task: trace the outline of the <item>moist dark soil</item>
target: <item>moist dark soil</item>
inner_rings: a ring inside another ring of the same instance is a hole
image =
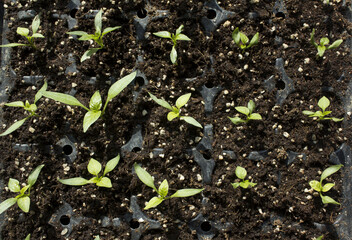
[[[23,213],[16,205],[6,211],[6,219],[0,235],[4,240],[24,239],[30,232],[32,239],[93,239],[97,234],[103,239],[131,239],[131,231],[142,231],[141,239],[197,239],[197,231],[190,229],[188,225],[198,214],[202,214],[213,227],[203,229],[204,234],[214,233],[213,239],[312,239],[321,235],[326,239],[338,239],[334,231],[318,230],[313,223],[333,225],[342,207],[338,205],[324,205],[318,195],[309,186],[309,180],[319,180],[321,172],[331,165],[328,161],[331,154],[344,143],[351,144],[351,112],[346,112],[343,102],[346,97],[352,69],[351,51],[345,43],[335,50],[327,50],[322,58],[316,58],[317,50],[309,43],[310,33],[316,28],[315,41],[327,36],[331,42],[341,38],[346,42],[351,35],[351,25],[345,17],[351,1],[334,1],[328,6],[319,0],[305,1],[296,0],[284,1],[286,10],[276,14],[274,1],[225,0],[218,3],[222,9],[233,12],[207,37],[201,18],[213,18],[213,13],[203,1],[142,1],[82,1],[77,10],[69,9],[69,1],[19,1],[15,3],[6,0],[4,20],[9,28],[2,33],[9,42],[25,42],[23,38],[16,34],[17,27],[30,27],[31,20],[19,20],[18,11],[35,10],[41,17],[40,31],[46,38],[36,40],[37,50],[26,48],[11,48],[11,61],[4,68],[14,84],[8,91],[8,101],[33,101],[36,92],[46,80],[50,91],[70,93],[87,106],[93,93],[98,89],[105,100],[110,84],[135,70],[144,74],[148,84],[136,80],[109,103],[106,114],[83,133],[82,123],[85,110],[78,107],[70,107],[43,97],[38,103],[38,116],[31,118],[19,129],[0,141],[1,162],[0,178],[6,186],[10,177],[25,183],[29,174],[40,164],[46,164],[31,192],[31,207],[29,213]],[[211,124],[213,133],[211,149],[199,150],[205,159],[214,159],[215,166],[210,183],[204,183],[201,170],[190,150],[196,148],[204,135],[203,130],[177,119],[170,122],[166,119],[167,111],[149,98],[148,91],[173,104],[181,94],[192,93],[191,98],[181,113],[193,117],[204,126]],[[192,197],[167,200],[154,209],[143,210],[145,203],[157,194],[142,183],[132,170],[134,162],[141,164],[155,179],[157,186],[166,178],[169,182],[171,194],[179,188],[205,188],[202,193]],[[88,185],[77,187],[62,185],[57,179],[76,177],[91,178],[86,168],[91,157],[104,164],[120,153],[121,157],[118,167],[108,174],[112,182],[112,189]],[[83,53],[95,44],[69,37],[66,33],[72,29],[94,33],[94,18],[90,10],[104,10],[103,27],[122,26],[104,37],[105,47],[83,63],[79,60]],[[84,217],[78,225],[74,225],[71,234],[67,237],[65,224],[50,225],[49,220],[65,202],[73,208],[74,217]],[[130,207],[132,195],[137,196],[137,202],[146,216],[161,223],[161,228],[140,230],[133,224],[139,219],[124,220],[133,211]],[[318,111],[317,102],[324,95],[332,101],[329,109],[334,117],[345,118],[343,122],[317,121],[302,114],[302,110]],[[235,111],[235,106],[246,106],[249,100],[253,100],[263,120],[235,126],[227,117],[244,116]],[[172,65],[169,55],[172,47],[171,40],[157,38],[152,33],[159,31],[175,32],[182,23],[190,41],[178,41],[177,46],[177,65]],[[237,27],[250,38],[258,31],[260,35],[259,45],[244,51],[240,50],[232,40],[231,33]],[[282,58],[287,76],[292,79],[294,89],[281,104],[277,104],[277,93],[286,87],[275,64],[278,58]],[[2,106],[2,132],[15,121],[25,117],[23,109]],[[248,170],[248,177],[258,185],[248,189],[234,189],[230,183],[238,181],[234,171],[238,165]],[[337,184],[326,194],[343,204],[341,172],[337,172],[326,180]],[[130,152],[120,150],[131,138],[138,124],[142,128],[143,144]],[[220,90],[215,97],[212,113],[205,113],[205,101],[200,91],[203,86]],[[73,164],[58,143],[65,135],[74,140],[77,156]],[[135,19],[142,20],[144,12],[150,20],[145,30],[145,39],[137,39]],[[102,217],[121,218],[120,227],[102,226]],[[23,80],[24,76],[44,76],[35,84],[29,84]],[[77,20],[76,26],[69,30],[65,13]],[[5,187],[1,192],[1,200],[16,196]],[[252,160],[248,157],[253,151],[266,152],[260,159]],[[298,153],[292,164],[286,164],[289,152]],[[25,151],[19,151],[14,144],[27,144],[31,146]],[[267,89],[263,81],[273,78],[274,88]],[[163,148],[162,154],[152,154],[156,148]],[[161,18],[159,10],[168,10]],[[225,151],[233,151],[234,156]]]

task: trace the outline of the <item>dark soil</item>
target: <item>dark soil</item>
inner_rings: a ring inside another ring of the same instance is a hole
[[[131,239],[131,231],[142,231],[141,239],[197,239],[197,232],[189,228],[188,223],[200,213],[213,225],[205,234],[214,233],[214,239],[311,239],[324,234],[324,239],[337,239],[336,233],[317,230],[313,223],[333,224],[342,208],[338,205],[323,205],[319,196],[311,191],[309,180],[319,180],[322,171],[331,165],[328,161],[331,154],[344,143],[351,144],[351,119],[343,104],[352,72],[351,50],[344,43],[337,49],[326,51],[323,58],[316,58],[316,50],[309,42],[311,30],[316,29],[315,38],[329,37],[331,42],[341,38],[345,41],[351,37],[351,23],[344,17],[351,2],[334,1],[329,7],[319,0],[305,1],[293,0],[284,2],[287,11],[274,15],[274,1],[225,0],[218,4],[224,9],[235,13],[225,20],[207,37],[200,19],[212,14],[202,0],[151,1],[149,6],[142,1],[86,1],[75,11],[70,11],[67,1],[19,1],[15,4],[5,0],[5,19],[10,30],[5,34],[9,42],[24,42],[23,38],[16,34],[17,26],[29,27],[32,21],[18,21],[18,10],[34,10],[41,15],[41,33],[47,38],[35,40],[39,50],[24,48],[11,48],[11,63],[5,68],[8,74],[12,68],[16,75],[11,77],[15,86],[9,89],[9,102],[29,99],[31,103],[44,80],[32,85],[22,80],[24,76],[43,76],[48,82],[50,91],[73,93],[85,106],[94,92],[98,89],[105,101],[111,83],[136,70],[144,73],[149,84],[136,81],[108,104],[106,115],[83,133],[82,123],[85,110],[78,107],[71,107],[43,98],[38,103],[38,117],[31,118],[19,129],[0,141],[1,164],[0,176],[5,186],[10,177],[25,183],[29,174],[40,164],[45,165],[31,193],[31,208],[27,215],[15,206],[6,211],[6,221],[0,235],[5,240],[23,239],[31,232],[32,239],[93,239],[97,234],[103,239]],[[135,162],[140,163],[155,179],[157,186],[165,179],[169,181],[171,194],[179,188],[205,188],[202,194],[187,198],[167,200],[154,209],[141,211],[148,217],[161,223],[161,229],[133,230],[133,221],[126,220],[130,210],[131,196],[135,195],[142,210],[147,201],[157,194],[143,184],[131,170]],[[147,91],[173,104],[180,95],[191,92],[192,96],[182,113],[193,117],[203,125],[213,124],[212,148],[200,151],[204,157],[216,161],[210,184],[203,183],[201,169],[190,152],[204,136],[203,130],[179,120],[168,122],[166,110],[151,100]],[[87,42],[78,41],[66,34],[70,30],[66,19],[56,18],[51,14],[71,14],[78,21],[74,29],[94,33],[94,19],[85,17],[90,10],[104,9],[103,27],[122,26],[119,30],[107,34],[104,38],[105,47],[83,63],[78,60],[91,45]],[[123,155],[115,170],[107,174],[113,185],[112,190],[91,185],[72,187],[58,183],[57,178],[91,177],[87,170],[88,160],[93,157],[104,164],[119,153]],[[65,225],[59,224],[53,226],[48,223],[52,216],[66,201],[73,209],[75,217],[85,217],[79,224],[74,226],[71,234],[65,238]],[[153,32],[168,30],[173,33],[183,23],[184,32],[192,41],[180,41],[177,46],[178,54],[177,65],[172,65],[169,56],[172,47],[171,41],[153,36]],[[324,95],[332,101],[329,109],[334,117],[345,118],[343,122],[322,121],[318,122],[302,114],[302,110],[318,110],[317,102]],[[263,121],[252,121],[245,125],[234,125],[228,118],[239,114],[234,107],[247,105],[249,100],[254,100],[257,112],[263,117]],[[279,57],[283,59],[286,73],[293,81],[295,90],[281,104],[277,104],[276,93],[286,86],[274,64]],[[231,35],[236,26],[251,38],[257,31],[260,35],[259,44],[243,53],[233,42]],[[236,182],[235,170],[238,165],[247,168],[248,176],[258,185],[248,189],[233,189],[231,183]],[[212,114],[206,114],[200,90],[204,84],[207,88],[222,87],[215,98]],[[2,107],[2,132],[16,120],[24,118],[23,109]],[[78,154],[71,164],[57,142],[66,136],[73,137]],[[122,152],[121,148],[129,141],[137,125],[142,126],[143,146],[130,152]],[[147,26],[144,40],[137,40],[134,19],[146,9],[151,20]],[[327,194],[343,205],[341,172],[326,178],[337,185]],[[103,216],[121,219],[120,227],[102,226]],[[267,155],[259,160],[247,159],[251,152],[267,150]],[[268,91],[263,82],[272,76],[274,80],[275,88]],[[299,153],[293,163],[286,165],[289,151]],[[1,200],[16,196],[5,187],[1,194]],[[14,144],[32,144],[28,151],[19,151]],[[72,57],[76,63],[76,70],[64,72],[72,63]],[[158,10],[168,10],[166,17],[158,18]],[[154,148],[163,148],[162,155],[153,154]],[[132,94],[139,90],[139,96],[134,100]],[[232,158],[225,150],[234,152],[236,157]]]

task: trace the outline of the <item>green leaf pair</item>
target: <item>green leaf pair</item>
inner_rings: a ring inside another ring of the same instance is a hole
[[[119,154],[118,156],[108,161],[105,167],[103,174],[100,177],[99,175],[102,169],[102,165],[96,160],[92,158],[90,160],[87,167],[89,173],[90,173],[95,176],[88,180],[81,177],[77,177],[68,179],[58,179],[58,181],[62,183],[62,184],[74,186],[80,186],[93,183],[100,187],[112,188],[111,180],[107,177],[105,177],[105,175],[113,170],[117,165],[120,159],[120,158]]]
[[[233,31],[232,36],[232,38],[238,47],[240,47],[243,51],[254,46],[258,44],[259,40],[259,32],[256,33],[252,38],[250,42],[249,42],[249,38],[242,32],[240,32],[238,27]],[[248,41],[249,43],[247,46]]]
[[[258,184],[256,183],[251,182],[248,180],[244,180],[247,175],[247,173],[246,169],[239,166],[237,166],[235,172],[236,176],[243,181],[240,182],[232,183],[231,184],[233,187],[235,189],[239,187],[241,187],[245,189],[249,187],[253,187]]]
[[[152,33],[156,36],[163,38],[168,38],[172,40],[173,44],[173,46],[170,55],[170,59],[173,64],[176,64],[177,58],[177,52],[176,50],[177,40],[190,41],[192,40],[185,35],[181,33],[184,27],[182,24],[176,31],[176,33],[174,34],[167,31],[161,31],[154,33]]]
[[[28,28],[18,27],[17,30],[17,34],[18,34],[27,38],[28,44],[16,43],[11,43],[3,45],[0,45],[0,47],[11,47],[24,46],[28,46],[33,48],[36,49],[36,47],[34,43],[34,39],[37,38],[44,38],[43,34],[37,33],[40,25],[40,19],[39,15],[36,15],[33,20],[32,23],[32,36],[29,36],[29,34],[30,30]]]
[[[6,105],[4,106],[15,107],[19,107],[24,108],[24,110],[28,112],[29,115],[25,118],[18,121],[11,125],[6,131],[1,134],[0,135],[0,136],[4,136],[9,134],[13,132],[22,126],[26,120],[34,116],[36,116],[36,113],[35,113],[37,109],[36,103],[42,96],[43,92],[45,92],[47,88],[47,83],[46,80],[40,90],[36,93],[34,103],[32,104],[31,105],[27,99],[25,102],[19,101],[12,102],[4,104]]]
[[[177,190],[175,193],[168,197],[167,196],[169,190],[169,186],[167,180],[165,179],[160,185],[158,189],[155,187],[153,178],[147,171],[142,168],[136,163],[134,165],[134,169],[138,177],[144,184],[153,189],[158,193],[158,196],[152,198],[147,204],[144,209],[146,210],[157,206],[165,200],[172,198],[179,197],[187,197],[195,195],[203,191],[205,189],[185,189]]]
[[[62,93],[54,92],[47,91],[43,92],[43,96],[47,97],[56,101],[73,106],[78,106],[84,108],[87,112],[84,117],[83,122],[83,131],[86,132],[91,125],[95,122],[102,116],[104,115],[107,105],[110,101],[114,98],[132,82],[135,78],[137,73],[133,71],[132,73],[124,77],[113,84],[109,89],[107,98],[104,105],[103,110],[101,110],[102,104],[102,99],[99,91],[96,91],[90,99],[89,108],[85,106],[78,100],[74,97],[70,95]]]
[[[12,206],[17,203],[17,204],[21,210],[27,213],[29,212],[30,206],[30,191],[32,187],[35,183],[36,182],[41,170],[44,166],[44,164],[37,167],[36,168],[29,176],[27,181],[27,185],[21,188],[18,180],[11,178],[10,178],[8,183],[8,187],[10,191],[15,193],[19,193],[15,198],[11,198],[7,199],[1,203],[0,204],[0,214],[1,214],[5,211]]]
[[[344,41],[341,39],[337,40],[331,44],[331,45],[327,47],[326,45],[330,42],[328,38],[324,37],[320,39],[320,44],[317,44],[315,41],[314,34],[315,36],[315,29],[313,29],[310,40],[311,44],[316,47],[318,51],[317,56],[321,57],[324,55],[325,51],[330,49],[334,49],[340,46],[340,44]]]
[[[149,93],[150,97],[158,104],[163,107],[172,111],[168,113],[167,118],[170,122],[171,121],[176,118],[180,118],[180,119],[185,121],[190,124],[200,128],[202,128],[202,125],[192,117],[186,116],[180,116],[181,107],[182,107],[187,103],[191,96],[191,93],[185,94],[179,97],[176,101],[176,106],[171,106],[169,103],[162,99],[159,99],[155,96],[153,94]]]
[[[343,165],[333,165],[324,170],[322,174],[319,182],[315,180],[310,181],[309,184],[315,191],[319,192],[320,196],[322,200],[323,204],[330,204],[328,203],[335,204],[340,204],[330,197],[328,196],[323,196],[322,193],[325,192],[329,191],[335,184],[333,183],[328,183],[324,185],[323,186],[322,182],[324,179],[338,171]]]
[[[260,114],[258,113],[253,113],[254,109],[255,109],[255,105],[254,101],[250,100],[247,105],[247,107],[243,106],[239,106],[235,107],[236,110],[241,113],[246,115],[247,117],[246,119],[242,119],[239,117],[233,117],[235,118],[228,117],[233,123],[237,125],[237,124],[246,123],[251,120],[262,120],[262,118]]]
[[[96,14],[94,22],[95,26],[95,33],[93,34],[88,34],[87,32],[81,31],[77,31],[67,32],[67,34],[80,36],[81,37],[77,40],[85,41],[94,40],[99,46],[99,48],[92,48],[86,51],[83,55],[80,60],[82,62],[89,58],[99,50],[103,48],[104,48],[103,40],[103,36],[110,32],[114,31],[122,27],[120,26],[111,27],[105,28],[102,32],[102,10],[101,8],[97,14]]]
[[[333,111],[325,111],[326,108],[329,107],[330,103],[329,99],[324,96],[318,101],[318,106],[323,110],[314,112],[306,110],[302,112],[304,114],[309,116],[310,117],[317,117],[317,120],[333,120],[334,122],[338,122],[343,120],[344,118],[326,117],[325,116],[330,114]]]

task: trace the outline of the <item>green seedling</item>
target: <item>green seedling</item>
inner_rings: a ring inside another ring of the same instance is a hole
[[[244,180],[247,175],[247,171],[243,168],[239,166],[237,166],[235,172],[236,176],[243,181],[240,182],[232,183],[231,184],[233,187],[235,189],[239,187],[241,187],[245,189],[249,187],[254,187],[257,183],[250,182],[249,180]]]
[[[29,199],[31,189],[37,180],[38,177],[41,170],[44,166],[44,164],[35,168],[35,170],[28,176],[27,185],[21,188],[21,187],[18,180],[11,178],[10,178],[8,183],[8,187],[10,191],[16,193],[20,193],[14,198],[10,198],[0,203],[0,214],[1,214],[16,203],[23,212],[28,213],[30,208],[30,197]]]
[[[329,117],[324,117],[328,115],[333,111],[325,111],[325,110],[330,104],[330,103],[329,99],[324,96],[318,101],[318,106],[323,110],[314,112],[306,110],[302,112],[304,114],[309,116],[310,117],[317,117],[317,120],[333,120],[334,122],[338,122],[343,120],[345,118],[341,118]]]
[[[343,165],[339,164],[341,165],[335,165],[331,166],[324,170],[322,174],[319,182],[315,180],[310,181],[309,184],[315,191],[319,192],[320,196],[322,200],[323,204],[330,204],[328,203],[335,204],[340,204],[330,197],[328,196],[323,196],[322,193],[329,191],[331,188],[335,186],[335,184],[333,183],[328,183],[324,185],[323,186],[322,182],[324,179],[338,171]]]
[[[170,55],[170,59],[173,64],[176,64],[177,58],[177,52],[176,50],[177,40],[190,41],[192,40],[185,35],[181,33],[184,27],[182,24],[176,31],[176,33],[174,34],[167,31],[161,31],[154,33],[152,33],[156,36],[163,38],[168,38],[172,40],[173,46]]]
[[[323,240],[324,235],[320,235],[322,236],[317,237],[315,240]]]
[[[77,31],[67,32],[67,34],[80,36],[79,40],[86,41],[93,40],[100,46],[97,48],[92,48],[86,51],[83,55],[80,60],[82,62],[89,58],[99,50],[104,48],[103,40],[103,36],[110,32],[111,32],[120,28],[121,28],[121,26],[109,27],[102,30],[102,10],[101,8],[97,14],[96,14],[94,22],[95,26],[95,33],[93,34],[88,34],[87,32],[81,31]]]
[[[157,97],[150,93],[149,92],[150,97],[158,104],[163,107],[171,111],[171,112],[168,113],[167,117],[168,121],[172,121],[173,119],[178,118],[187,122],[188,123],[200,128],[202,128],[202,125],[192,117],[188,116],[180,116],[181,108],[182,107],[187,103],[191,96],[191,93],[185,94],[179,97],[176,101],[176,106],[171,106],[169,103],[162,99],[158,99]]]
[[[104,171],[102,175],[100,175],[102,169],[102,165],[96,160],[92,158],[90,160],[87,167],[89,173],[90,173],[95,176],[88,180],[81,177],[77,177],[68,179],[58,179],[59,182],[66,185],[76,186],[80,186],[93,183],[100,187],[112,188],[111,180],[107,177],[105,175],[113,170],[117,165],[119,161],[120,157],[118,154],[118,156],[108,161],[105,167]]]
[[[259,32],[256,33],[252,38],[250,42],[249,42],[249,38],[242,32],[240,32],[238,27],[233,31],[232,36],[232,38],[238,47],[242,49],[243,51],[254,46],[258,44],[259,40]],[[248,41],[249,43],[247,46]]]
[[[20,120],[11,125],[6,131],[1,134],[0,135],[0,136],[4,136],[9,134],[13,132],[22,126],[26,120],[34,116],[37,116],[36,112],[37,108],[36,102],[42,97],[43,92],[46,91],[47,87],[47,82],[44,82],[44,83],[40,90],[36,93],[34,101],[33,105],[32,103],[31,105],[27,99],[25,102],[20,101],[10,102],[11,103],[6,103],[5,106],[14,107],[20,107],[24,109],[28,114],[28,116],[23,119]]]
[[[104,105],[103,110],[101,110],[102,104],[102,99],[99,91],[96,91],[90,99],[89,108],[85,106],[74,97],[70,95],[62,93],[54,92],[47,91],[43,92],[43,96],[47,97],[56,101],[73,106],[78,106],[84,108],[87,112],[84,117],[83,122],[83,131],[86,132],[91,125],[104,115],[107,105],[110,101],[114,98],[123,90],[134,80],[136,76],[136,72],[133,72],[114,83],[109,89],[107,98]]]
[[[26,240],[30,240],[31,234],[28,234],[25,239]]]
[[[341,39],[337,40],[330,45],[331,46],[325,46],[330,42],[328,38],[326,37],[321,38],[320,40],[320,44],[317,44],[315,41],[314,34],[315,36],[315,30],[314,28],[311,34],[310,41],[312,45],[316,48],[317,48],[318,52],[317,53],[317,57],[321,57],[324,55],[325,51],[330,49],[334,49],[340,46],[340,44],[344,41]]]
[[[136,163],[134,165],[134,169],[138,177],[144,184],[153,189],[157,192],[158,196],[152,198],[146,205],[144,209],[146,210],[151,208],[155,208],[157,206],[165,200],[172,198],[179,197],[187,197],[195,195],[203,191],[205,189],[184,189],[178,190],[172,195],[168,197],[167,196],[169,190],[169,186],[167,180],[165,179],[160,185],[158,189],[155,187],[153,178],[147,171],[142,168]]]
[[[34,43],[34,39],[37,38],[44,38],[43,34],[37,33],[40,25],[40,19],[39,15],[36,15],[33,20],[32,23],[32,36],[29,36],[29,32],[31,31],[27,28],[19,27],[17,29],[17,34],[18,34],[25,37],[28,41],[28,43],[27,44],[17,43],[11,43],[3,45],[0,45],[0,47],[11,47],[24,46],[28,46],[33,48],[36,49],[36,45]]]
[[[262,118],[260,114],[258,113],[253,113],[254,109],[255,109],[255,105],[254,101],[250,100],[247,105],[248,107],[243,106],[239,106],[235,107],[236,110],[241,113],[246,115],[248,117],[244,120],[239,117],[233,117],[235,118],[227,117],[235,124],[246,123],[251,120],[262,120]]]

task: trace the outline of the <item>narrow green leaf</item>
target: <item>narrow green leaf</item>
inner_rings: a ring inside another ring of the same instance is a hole
[[[313,180],[309,182],[309,184],[311,187],[313,189],[318,192],[321,192],[322,188],[321,183],[319,181]]]
[[[108,161],[105,167],[103,175],[104,176],[108,173],[112,171],[117,165],[118,164],[120,159],[120,155],[117,155],[116,157]]]
[[[27,44],[15,43],[10,43],[8,44],[0,45],[0,47],[12,47],[23,46],[27,46]]]
[[[341,119],[333,117],[331,118],[334,122],[338,122],[343,120],[345,118],[339,118]]]
[[[328,115],[333,111],[325,111],[321,114],[324,116]]]
[[[100,117],[102,112],[100,111],[87,111],[85,115],[83,121],[83,131],[84,133],[87,132],[87,131],[91,125],[97,121]]]
[[[173,46],[170,54],[170,59],[173,64],[175,64],[177,59],[177,52],[175,46]]]
[[[96,32],[97,34],[98,32],[100,36],[101,33],[102,27],[102,9],[100,9],[96,15],[94,21]]]
[[[88,35],[88,33],[83,31],[73,31],[71,32],[67,32],[67,34],[72,35],[78,35],[79,36]]]
[[[240,183],[238,182],[234,183],[231,183],[231,184],[235,190],[237,188],[240,186]]]
[[[317,48],[318,46],[318,45],[315,41],[314,34],[315,36],[315,30],[314,27],[310,36],[310,40],[311,44]]]
[[[177,34],[176,40],[192,41],[191,40],[191,39],[185,35],[183,34],[179,34],[178,36]]]
[[[262,119],[261,115],[257,113],[254,113],[250,115],[249,118],[251,120],[262,120]]]
[[[236,176],[241,179],[242,179],[242,180],[246,177],[247,173],[246,169],[240,166],[237,166],[235,172]]]
[[[153,33],[153,35],[163,38],[170,38],[171,40],[171,33],[167,31],[158,31],[160,32]]]
[[[95,39],[95,35],[93,34],[84,34],[86,35],[82,35],[79,39],[78,37],[78,40],[83,41],[87,41],[93,39]]]
[[[92,48],[88,50],[82,55],[82,56],[80,60],[82,62],[88,59],[99,50],[101,49],[99,48]]]
[[[0,215],[4,212],[9,208],[15,204],[16,204],[17,200],[16,198],[10,198],[8,199],[7,199],[4,201],[0,203]]]
[[[161,106],[170,110],[173,111],[173,109],[169,103],[162,99],[158,99],[157,97],[152,94],[148,92],[148,93],[152,99],[153,100],[158,104]]]
[[[96,91],[92,96],[90,100],[89,107],[92,110],[100,110],[100,109],[102,105],[102,99],[100,94],[99,91]]]
[[[316,112],[310,115],[309,117],[323,117],[324,116],[322,112],[320,111],[316,111]]]
[[[76,178],[64,179],[58,179],[59,182],[66,185],[77,186],[85,185],[89,183],[89,180],[87,180],[81,177],[74,177]]]
[[[18,198],[25,194],[25,193],[31,186],[32,185],[28,185],[24,186],[20,191],[20,194],[15,197]]]
[[[238,106],[234,108],[239,112],[248,116],[250,112],[248,108],[243,106]]]
[[[204,190],[204,188],[202,189],[185,189],[177,190],[174,194],[170,196],[170,198],[181,197],[188,197],[198,194]]]
[[[45,38],[43,35],[39,33],[36,33],[31,36],[33,38]]]
[[[30,240],[31,234],[28,234],[25,239],[26,240]]]
[[[154,184],[154,180],[150,174],[145,170],[142,168],[136,163],[135,162],[134,167],[135,171],[139,179],[146,185],[152,188],[156,191],[158,191],[157,190]]]
[[[325,111],[325,110],[330,104],[330,103],[329,99],[324,96],[318,101],[318,106],[323,110],[321,111]]]
[[[19,35],[27,37],[29,33],[29,29],[21,27],[18,27],[17,30],[17,34],[19,34]]]
[[[176,30],[175,35],[178,35],[183,31],[184,25],[180,25],[180,27]]]
[[[258,44],[259,40],[259,32],[257,32],[252,38],[248,46],[248,48]]]
[[[242,118],[237,117],[231,118],[232,117],[228,117],[233,123],[237,125],[237,124],[244,123],[247,121],[240,119]]]
[[[335,204],[340,205],[340,203],[339,203],[333,199],[331,197],[327,196],[320,195],[322,200],[323,204]]]
[[[156,207],[157,206],[162,202],[163,202],[163,199],[158,197],[153,197],[147,204],[144,209],[145,210]]]
[[[245,46],[248,42],[250,40],[248,38],[244,33],[241,32],[239,33],[241,41]]]
[[[301,112],[305,115],[310,115],[314,114],[314,112],[306,110],[305,110]]]
[[[32,23],[32,29],[33,35],[38,31],[40,24],[40,19],[39,15],[36,15],[33,20]]]
[[[114,26],[116,27],[111,27],[105,28],[102,34],[102,36],[103,36],[108,33],[118,29],[122,27],[120,26]]]
[[[169,112],[167,116],[168,121],[171,121],[179,116],[179,113],[171,112]]]
[[[325,45],[329,44],[329,39],[325,37],[324,37],[320,39],[320,44],[321,46],[325,46]]]
[[[70,95],[62,93],[48,91],[44,91],[43,93],[42,91],[42,95],[55,101],[57,101],[68,105],[75,106],[80,106],[88,111],[90,110],[86,107],[74,97]]]
[[[340,45],[343,41],[344,40],[340,39],[338,40],[337,40],[330,45],[327,49],[334,49],[340,46]]]
[[[329,183],[325,184],[322,188],[322,192],[326,192],[330,190],[331,188],[335,186],[335,184],[333,183]]]
[[[1,134],[0,135],[0,136],[4,136],[9,134],[16,130],[24,124],[24,122],[30,117],[27,117],[23,119],[16,122],[9,127],[6,131]]]
[[[20,101],[16,101],[14,102],[6,103],[5,106],[14,107],[24,107],[24,105],[25,107],[24,102]]]
[[[27,196],[23,197],[17,199],[17,203],[20,208],[23,212],[28,213],[30,208],[30,198]]]
[[[161,185],[159,186],[158,193],[162,198],[165,198],[166,197],[168,193],[169,187],[167,180],[165,179],[161,184]]]
[[[138,72],[134,71],[116,82],[110,87],[108,93],[108,97],[105,104],[106,104],[112,99],[115,97],[123,90],[135,79],[137,73]],[[104,108],[103,112],[105,110],[105,106]]]
[[[192,125],[200,128],[203,128],[201,124],[192,117],[188,116],[183,116],[179,118],[182,120],[183,120]]]
[[[317,48],[318,52],[319,53],[317,53],[319,57],[322,57],[323,56],[326,49],[326,47],[324,46],[320,46],[319,44]]]
[[[96,183],[97,186],[102,187],[111,188],[112,186],[111,180],[107,177],[103,177],[101,180]]]
[[[239,44],[240,46],[240,38],[239,29],[238,27],[233,31],[232,36],[232,38],[238,46]]]
[[[9,188],[11,192],[20,192],[21,188],[19,184],[19,181],[15,179],[11,178],[10,177],[8,184],[8,188]]]
[[[339,165],[335,165],[331,166],[324,170],[321,176],[321,178],[320,182],[321,182],[326,178],[331,175],[337,172],[343,165],[341,164]]]
[[[253,112],[255,108],[255,104],[253,100],[250,100],[247,105],[248,109],[250,114],[253,113]]]
[[[91,158],[88,164],[87,168],[89,173],[91,173],[93,175],[98,176],[98,175],[102,169],[102,165],[96,160],[92,158]]]
[[[256,186],[257,184],[258,183],[249,182],[249,186],[252,187]]]
[[[47,89],[47,81],[44,81],[44,83],[42,87],[40,89],[36,94],[35,96],[34,105],[43,95],[43,91],[44,93]]]
[[[33,172],[29,175],[28,179],[27,183],[28,181],[28,185],[33,186],[37,180],[38,177],[41,171],[41,170],[44,166],[44,164],[37,166]]]
[[[240,182],[240,186],[245,189],[247,189],[249,186],[249,180],[244,180],[246,181]]]
[[[191,96],[191,93],[187,93],[189,94],[185,94],[179,97],[176,101],[176,107],[179,109],[186,104],[189,100]]]

